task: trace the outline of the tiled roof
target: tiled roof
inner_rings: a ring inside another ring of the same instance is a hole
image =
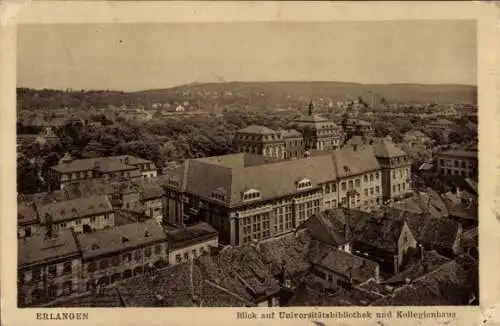
[[[269,134],[277,134],[278,132],[267,127],[258,125],[252,125],[245,128],[238,130],[237,133],[254,134],[268,135]]]
[[[448,125],[453,125],[454,123],[448,120],[444,119],[439,119],[437,120],[436,120],[432,122],[431,121],[431,125],[439,124]]]
[[[324,118],[317,115],[306,115],[304,116],[303,116],[294,120],[294,122],[303,122],[316,123],[320,123],[329,122],[328,120]]]
[[[470,257],[464,256],[444,264],[440,267],[409,284],[395,290],[393,294],[375,302],[373,305],[380,306],[405,306],[422,305],[423,303],[427,306],[442,305],[467,305],[470,295],[474,290],[474,279],[477,278],[478,270],[478,266],[477,261]]]
[[[390,158],[403,156],[407,155],[404,151],[395,144],[393,142],[385,141],[381,141],[383,142],[378,142],[373,145],[374,152],[376,157],[386,158]]]
[[[414,193],[412,197],[406,198],[394,203],[392,206],[392,208],[404,211],[420,214],[424,213],[428,214],[434,218],[448,217],[448,210],[446,205],[442,198],[435,191],[431,189],[427,189],[427,192]]]
[[[310,264],[308,260],[312,240],[310,236],[309,232],[299,232],[295,233],[289,233],[285,235],[260,242],[258,245],[259,251],[267,261],[275,265],[276,270],[284,268],[286,272],[292,275],[302,272],[310,268]]]
[[[478,157],[478,153],[477,151],[457,150],[451,150],[440,153],[439,155],[448,156],[458,157],[475,158],[477,159]]]
[[[114,171],[118,171],[117,168],[121,167],[124,169],[131,169],[130,166],[134,166],[140,164],[151,164],[151,161],[136,157],[127,155],[121,155],[123,156],[100,157],[96,158],[82,159],[76,160],[66,163],[53,166],[51,168],[58,172],[63,173],[77,172],[98,169],[94,164],[98,161],[104,172]],[[107,168],[109,165],[109,169]]]
[[[288,129],[290,130],[285,130],[281,131],[282,137],[285,138],[289,138],[302,137],[302,135],[301,133],[294,129]]]
[[[37,213],[34,206],[35,205],[18,204],[18,223],[22,225],[35,223],[39,221]]]
[[[79,253],[79,248],[72,230],[68,229],[56,231],[51,238],[46,238],[46,234],[34,235],[34,236],[18,240],[18,266],[21,268],[30,265],[40,263],[45,263],[51,260],[80,254]]]
[[[166,237],[157,221],[149,219],[143,223],[134,223],[126,224],[121,226],[97,230],[91,233],[78,234],[78,239],[80,244],[84,259],[133,248],[143,245],[157,242],[166,241]]]
[[[345,208],[337,208],[335,209],[327,210],[313,216],[304,222],[303,227],[307,228],[311,234],[313,238],[322,242],[335,246],[342,245],[359,237],[363,232],[370,217],[368,213],[353,209],[349,210]],[[346,226],[349,225],[348,233],[349,239],[346,239]]]
[[[47,213],[51,216],[53,222],[59,222],[67,220],[70,220],[87,216],[100,215],[107,213],[112,212],[112,206],[107,196],[100,195],[91,197],[72,199],[73,200],[62,201],[44,205],[38,207],[39,215],[40,219],[45,222]]]
[[[277,292],[280,288],[278,282],[273,276],[270,271],[267,264],[261,254],[252,246],[235,247],[224,250],[219,254],[217,263],[230,275],[231,275],[240,281],[254,297],[266,296]]]
[[[209,199],[213,191],[221,188],[228,196],[226,204],[235,206],[242,203],[242,193],[249,189],[256,189],[260,191],[262,200],[288,195],[297,192],[296,181],[305,178],[310,179],[314,188],[325,182],[334,180],[343,177],[381,169],[370,147],[358,150],[344,149],[320,156],[273,163],[257,162],[263,164],[246,165],[244,154],[213,157],[200,159],[186,160],[183,168],[178,169],[175,173],[171,173],[181,184],[181,188],[188,192],[201,197]]]
[[[80,308],[87,307],[85,308],[96,307],[103,308],[120,307],[124,307],[124,303],[122,301],[117,289],[113,287],[111,288],[103,288],[98,292],[82,295],[76,297],[64,298],[52,302],[44,307],[51,308],[59,307],[63,308],[80,307]]]
[[[447,248],[452,248],[458,236],[458,233],[460,229],[460,224],[454,220],[448,219],[431,219],[427,224],[424,229],[421,241],[423,244],[428,245],[435,246],[435,245]]]
[[[169,231],[167,231],[167,236],[169,247],[176,248],[186,245],[190,244],[194,241],[195,242],[199,239],[204,239],[208,237],[212,238],[217,236],[218,232],[207,223],[199,223],[189,226]]]
[[[365,244],[394,253],[397,252],[398,246],[398,241],[402,231],[405,221],[403,220],[391,220],[383,218],[377,221],[373,220],[368,223],[366,231],[364,233],[358,241]]]
[[[358,282],[363,282],[375,276],[375,272],[378,265],[377,263],[371,261],[358,256],[353,255],[340,250],[332,250],[319,264],[319,265],[347,278],[352,278],[353,281]]]

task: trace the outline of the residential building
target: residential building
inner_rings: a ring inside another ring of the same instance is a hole
[[[216,248],[218,245],[218,235],[216,230],[206,223],[198,223],[187,227],[174,229],[172,230],[166,231],[168,242],[168,261],[170,265],[174,265],[194,259],[206,253],[210,252],[211,248]]]
[[[375,131],[373,125],[369,122],[364,120],[349,118],[343,122],[342,128],[343,127],[345,132],[348,136],[348,138],[351,136],[356,135],[360,136],[373,137],[375,136]]]
[[[439,174],[444,176],[449,175],[454,175],[458,176],[469,177],[477,180],[478,176],[478,155],[477,151],[469,150],[450,150],[438,154],[437,159],[437,170]]]
[[[18,212],[18,237],[25,238],[38,234],[46,225],[51,224],[54,230],[59,230],[72,228],[75,233],[90,232],[101,229],[114,226],[114,214],[112,206],[107,196],[101,195],[43,204],[32,204],[31,206],[19,205]]]
[[[222,243],[237,245],[274,237],[280,234],[292,231],[311,216],[323,210],[342,206],[370,211],[380,206],[383,198],[391,198],[410,190],[406,187],[396,192],[392,192],[392,174],[384,171],[394,171],[405,168],[408,161],[398,156],[399,162],[393,162],[383,153],[379,155],[385,164],[382,170],[373,147],[367,146],[359,148],[348,148],[312,157],[294,160],[270,163],[264,157],[245,153],[186,160],[183,166],[169,172],[168,179],[164,186],[165,190],[164,205],[165,210],[164,223],[180,226],[198,221],[207,222],[219,232],[219,238]]]
[[[156,219],[158,223],[162,223],[163,213],[163,203],[162,199],[164,192],[161,187],[157,187],[149,186],[151,187],[144,188],[140,194],[140,201],[143,207],[145,215],[151,218]]]
[[[403,137],[403,141],[407,143],[408,145],[412,147],[416,145],[425,145],[429,143],[430,143],[431,139],[426,135],[422,132],[418,130],[411,130],[406,133]]]
[[[132,223],[93,232],[78,235],[78,242],[82,252],[82,267],[81,292],[92,291],[101,286],[105,286],[133,276],[144,274],[153,269],[167,265],[167,239],[160,225],[153,218],[141,223]]]
[[[368,224],[364,234],[352,244],[352,252],[357,255],[361,256],[378,263],[380,267],[380,272],[385,275],[398,274],[403,264],[407,258],[412,248],[417,248],[417,241],[415,237],[412,233],[406,221],[402,220],[393,220],[382,217],[378,219],[374,218]]]
[[[434,121],[433,121],[429,124],[427,126],[429,129],[441,132],[450,132],[455,127],[455,123],[449,120],[445,119],[438,119]]]
[[[127,179],[147,178],[156,177],[157,171],[154,163],[148,160],[126,155],[121,156],[103,157],[74,160],[68,163],[60,164],[50,167],[47,180],[53,189],[63,189],[66,184],[91,179],[102,178],[106,180],[110,180],[117,177]]]
[[[18,241],[18,303],[20,307],[32,305],[35,305],[77,292],[79,288],[79,280],[81,268],[81,260],[80,253],[74,232],[70,229],[58,230],[53,230],[51,226],[47,224],[46,234],[39,234]]]

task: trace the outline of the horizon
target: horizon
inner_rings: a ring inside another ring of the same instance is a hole
[[[17,71],[19,87],[38,89],[106,89],[129,92],[180,87],[187,85],[223,82],[315,82],[326,81],[344,83],[369,84],[473,85],[477,87],[477,49],[476,22],[467,20],[441,21],[335,22],[283,22],[128,24],[18,25],[18,50]]]
[[[178,88],[201,85],[207,85],[216,84],[220,85],[227,84],[267,84],[276,83],[274,84],[283,83],[325,83],[348,84],[364,86],[432,86],[443,87],[447,86],[477,88],[478,86],[473,84],[441,83],[396,83],[365,83],[346,81],[336,81],[316,80],[312,81],[292,80],[277,80],[275,81],[232,81],[216,82],[218,81],[210,82],[194,82],[163,88],[155,88],[131,90],[113,89],[91,89],[55,88],[35,88],[27,86],[21,86],[23,85],[16,86],[16,89],[28,89],[36,91],[42,91],[46,90],[50,91],[73,92],[78,92],[82,91],[86,92],[99,91],[112,92],[135,93],[153,91],[170,90]]]

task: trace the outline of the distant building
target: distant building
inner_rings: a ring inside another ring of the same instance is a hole
[[[305,150],[335,150],[341,147],[343,140],[343,135],[342,128],[334,123],[316,115],[313,115],[313,107],[312,102],[309,105],[309,110],[308,115],[294,120],[294,124],[299,132],[301,132],[304,139]]]
[[[446,119],[438,119],[434,121],[433,121],[429,124],[426,126],[430,129],[435,131],[444,132],[450,132],[455,127],[455,123]]]
[[[251,126],[238,130],[233,141],[234,146],[237,152],[242,152],[258,154],[270,159],[279,160],[285,159],[285,144],[282,133],[263,126],[251,125]]]
[[[287,130],[281,132],[284,143],[285,152],[284,157],[285,159],[296,158],[300,158],[304,157],[304,142],[303,137],[301,133],[293,129]]]
[[[411,130],[413,131],[408,131],[403,137],[403,141],[409,144],[409,146],[419,145],[423,145],[427,144],[431,141],[430,137],[429,137],[422,132],[418,130]]]
[[[125,179],[144,178],[156,177],[157,170],[153,162],[143,159],[126,155],[121,156],[101,157],[95,158],[74,160],[66,163],[57,165],[50,167],[48,175],[48,181],[52,189],[63,189],[66,184],[83,180],[101,178],[109,180],[117,177],[121,177]]]
[[[478,179],[478,152],[473,150],[450,150],[438,154],[437,159],[437,170],[439,174],[445,176],[449,175],[453,175],[473,178],[474,179]]]
[[[370,122],[364,120],[348,118],[344,122],[342,127],[343,127],[346,134],[351,136],[355,135],[369,137],[374,137],[375,133],[375,130],[373,126]]]

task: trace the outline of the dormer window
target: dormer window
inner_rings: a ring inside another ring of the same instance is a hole
[[[178,180],[173,179],[169,179],[168,181],[168,185],[173,187],[177,187],[175,188],[179,187],[179,183],[180,184]]]
[[[242,197],[243,201],[249,201],[257,199],[260,199],[261,197],[260,191],[259,191],[255,189],[250,189],[244,192]]]
[[[122,239],[122,243],[128,243],[129,241],[129,239],[127,237],[123,236]]]
[[[98,250],[100,248],[98,244],[93,244],[92,246],[92,250]]]
[[[312,184],[311,180],[307,179],[302,179],[296,183],[297,187],[297,190],[301,190],[305,189],[312,188]]]
[[[150,235],[150,234],[148,230],[147,229],[144,233],[144,235],[147,239]]]
[[[211,198],[216,200],[218,201],[225,202],[226,200],[226,193],[224,189],[221,188],[216,190],[211,193]]]

